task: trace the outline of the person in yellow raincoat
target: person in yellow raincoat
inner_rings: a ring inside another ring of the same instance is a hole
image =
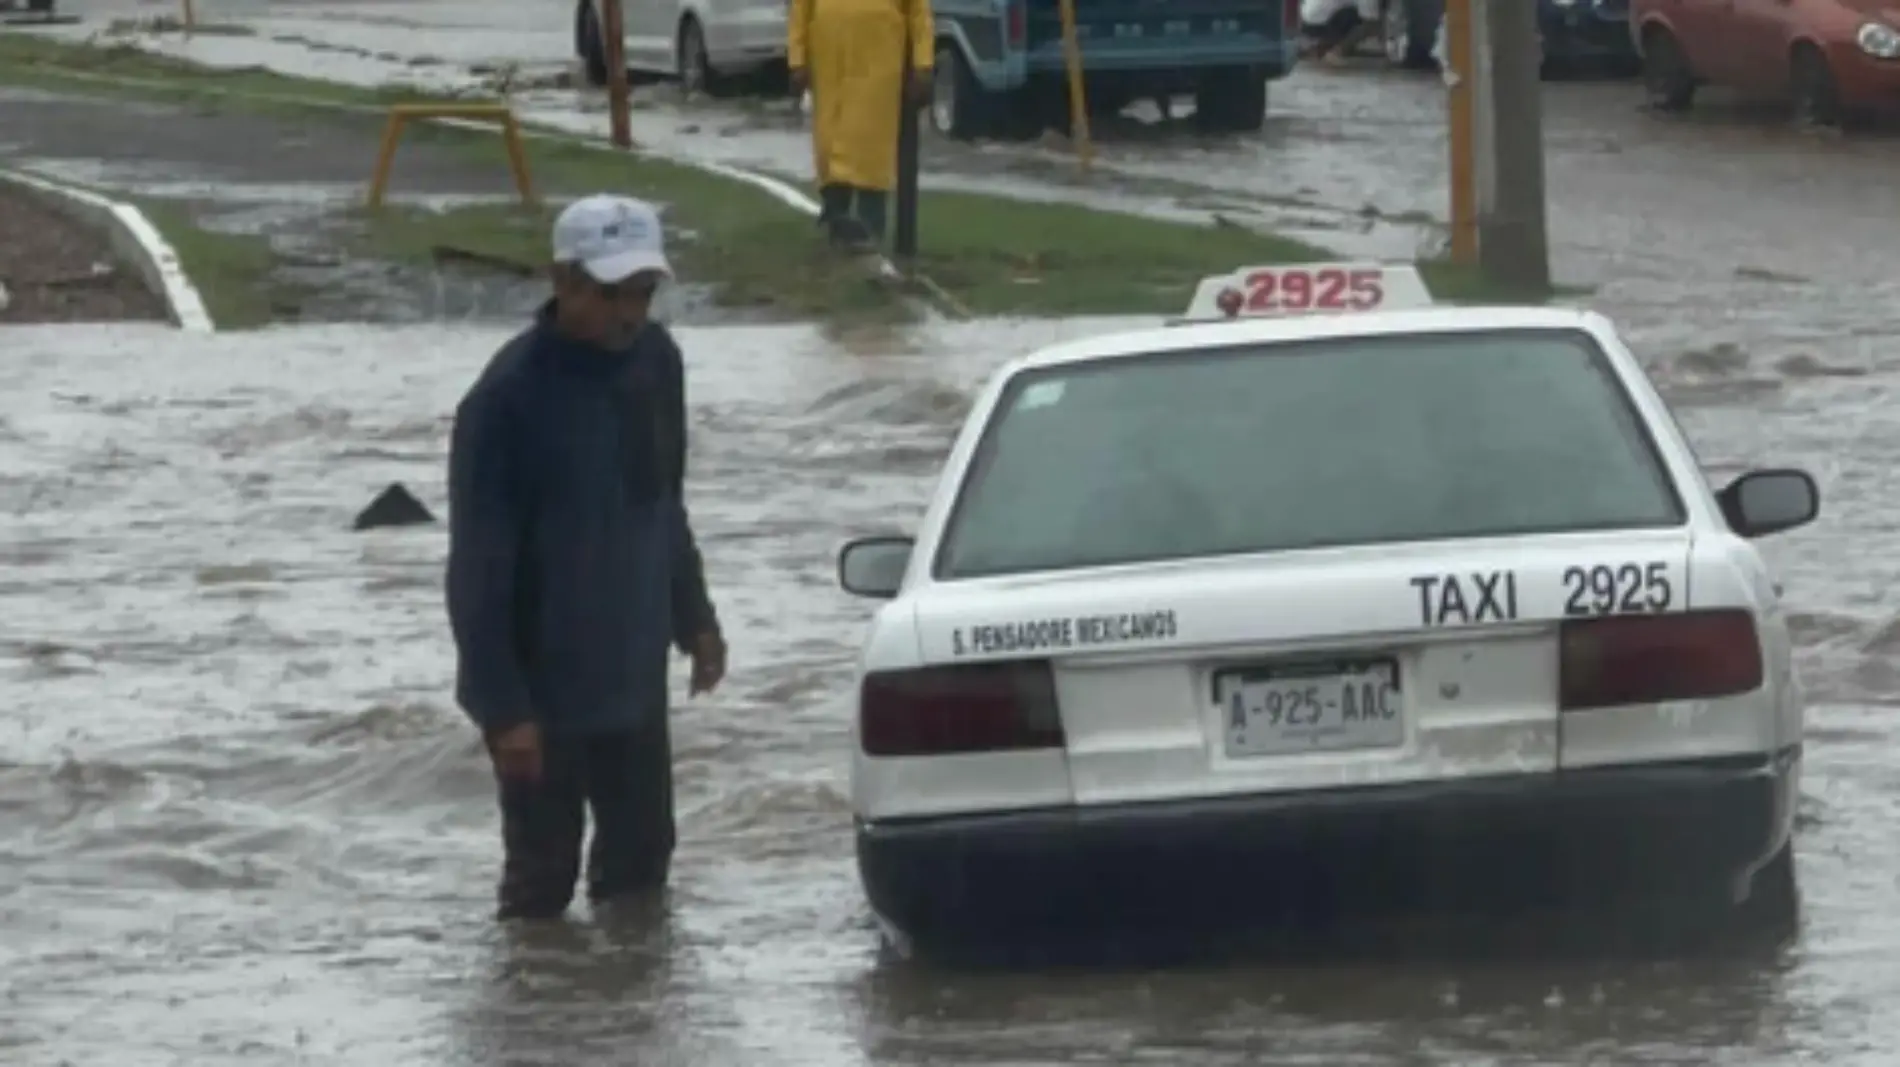
[[[822,207],[820,218],[833,242],[859,248],[883,240],[889,190],[895,185],[900,108],[921,106],[928,98],[935,49],[933,20],[928,0],[792,0],[788,18],[788,64],[794,97],[811,90],[814,160]],[[912,76],[905,82],[906,57]]]

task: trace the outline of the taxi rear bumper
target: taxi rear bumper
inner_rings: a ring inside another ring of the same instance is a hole
[[[1272,925],[1346,913],[1405,911],[1490,914],[1515,906],[1586,907],[1659,894],[1732,891],[1780,850],[1790,834],[1800,752],[1798,746],[1770,755],[1370,788],[859,823],[856,837],[860,876],[871,907],[885,925],[916,941],[1035,938],[1077,929]]]

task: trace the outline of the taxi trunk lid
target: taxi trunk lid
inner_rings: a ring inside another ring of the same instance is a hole
[[[1082,805],[1556,771],[1560,757],[1560,625],[1569,618],[1682,611],[1690,606],[1688,530],[1674,528],[1277,553],[944,584],[919,606],[919,634],[926,661],[946,663],[1047,657],[1052,670],[1073,797]]]

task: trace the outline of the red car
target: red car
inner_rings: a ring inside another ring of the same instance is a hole
[[[1644,63],[1646,89],[1652,106],[1662,111],[1687,109],[1699,85],[1709,84],[1733,88],[1751,95],[1777,95],[1791,100],[1801,122],[1832,126],[1861,111],[1900,109],[1900,0],[1633,0],[1629,22]]]

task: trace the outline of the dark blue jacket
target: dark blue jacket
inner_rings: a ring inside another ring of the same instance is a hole
[[[479,727],[492,732],[533,718],[550,731],[581,733],[626,728],[666,711],[668,645],[688,651],[695,636],[717,626],[682,496],[686,439],[683,366],[679,349],[663,325],[649,324],[624,351],[608,351],[568,340],[552,329],[550,303],[531,327],[501,348],[456,410],[449,461],[450,542],[446,584],[448,609],[458,652],[457,700]]]

